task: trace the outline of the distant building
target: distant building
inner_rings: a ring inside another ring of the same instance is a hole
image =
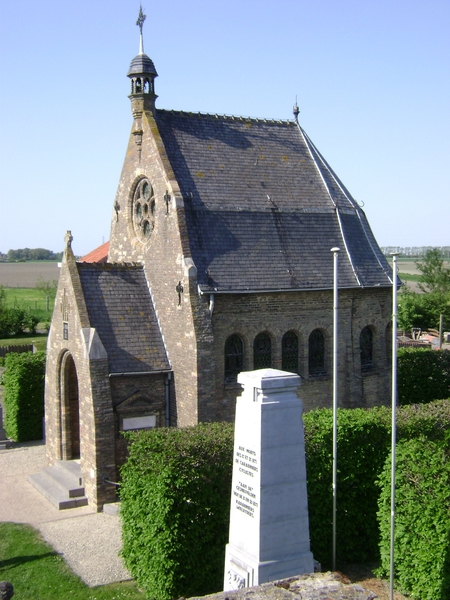
[[[339,403],[347,407],[367,407],[389,401],[389,353],[391,310],[391,272],[363,212],[297,122],[298,109],[293,120],[280,121],[155,109],[155,65],[143,51],[141,30],[141,50],[130,64],[132,127],[112,215],[110,242],[77,263],[68,235],[48,345],[46,384],[46,430],[49,462],[80,458],[82,476],[90,503],[98,508],[115,497],[115,489],[104,480],[118,480],[118,467],[127,455],[122,430],[156,426],[187,426],[203,421],[232,420],[239,389],[236,378],[239,371],[270,367],[296,372],[302,376],[301,394],[306,409],[332,405],[333,258],[330,248],[339,246],[339,316]]]

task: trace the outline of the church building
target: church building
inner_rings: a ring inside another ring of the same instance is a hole
[[[47,350],[46,393],[46,439],[48,463],[78,459],[88,504],[98,509],[115,499],[116,488],[108,482],[119,480],[119,468],[127,456],[123,431],[152,427],[193,425],[201,421],[233,421],[236,398],[241,389],[237,382],[238,372],[270,367],[298,373],[303,380],[299,391],[306,410],[332,405],[333,280],[333,248],[339,248],[339,405],[343,407],[368,407],[389,402],[392,272],[374,237],[364,213],[299,124],[297,106],[292,119],[275,120],[164,110],[156,106],[156,67],[143,50],[142,27],[145,17],[140,9],[140,50],[129,67],[132,125],[117,193],[112,208],[110,242],[79,262],[71,249],[76,246],[77,232],[68,232]]]

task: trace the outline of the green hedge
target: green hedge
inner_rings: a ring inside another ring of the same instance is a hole
[[[337,557],[339,562],[363,562],[376,558],[378,554],[378,524],[376,518],[378,491],[376,484],[376,480],[382,468],[389,449],[390,430],[388,410],[381,408],[369,410],[358,409],[348,410],[338,409],[337,504]],[[321,563],[323,568],[330,568],[332,559],[332,409],[320,409],[304,414],[306,459],[311,548],[315,559]]]
[[[397,357],[398,373],[398,401],[400,405],[419,403],[425,403],[439,399],[450,398],[450,350],[439,351],[420,348],[399,348]]]
[[[394,565],[396,584],[411,597],[423,600],[448,600],[450,596],[450,473],[449,446],[420,437],[419,439],[402,441],[397,445],[396,478],[396,500]],[[380,479],[381,493],[379,503],[379,516],[381,536],[380,550],[382,562],[379,575],[388,575],[390,570],[391,470],[391,460],[389,456]]]
[[[122,555],[128,569],[150,598],[164,600],[184,596],[198,596],[222,590],[225,550],[228,538],[233,446],[233,424],[215,423],[184,429],[159,429],[134,433],[128,436],[132,441],[128,460],[122,469],[122,484],[120,489],[123,545]]]
[[[133,434],[129,460],[122,469],[123,482],[121,490],[124,546],[123,553],[126,565],[149,596],[158,600],[167,600],[172,597],[202,595],[221,589],[223,581],[224,551],[227,542],[231,484],[233,433],[231,425],[220,423],[183,430],[161,429]],[[391,449],[391,410],[386,406],[370,409],[338,409],[337,564],[378,560],[380,536],[377,515],[380,490],[377,482]],[[325,569],[331,566],[332,538],[332,409],[320,409],[304,414],[311,551]],[[436,444],[450,438],[450,400],[441,400],[427,404],[401,407],[397,412],[397,436],[399,441],[425,437]]]
[[[6,370],[3,376],[5,391],[4,401],[5,405],[5,412],[4,425],[7,436],[11,439],[20,442],[43,439],[44,398],[45,364],[45,352],[37,353],[11,353],[6,356],[5,364]]]
[[[337,563],[361,562],[378,559],[380,537],[377,516],[377,504],[380,491],[376,482],[391,451],[391,409],[387,407],[378,407],[371,409],[338,409],[337,544]],[[318,409],[304,414],[309,517],[310,525],[311,551],[324,568],[330,568],[332,557],[332,409]],[[446,439],[450,431],[450,401],[443,400],[424,405],[412,405],[399,408],[397,412],[397,436],[399,440],[415,438],[424,435],[435,441]]]

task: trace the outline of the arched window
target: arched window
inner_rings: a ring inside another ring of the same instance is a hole
[[[227,339],[225,343],[225,383],[229,383],[236,382],[238,373],[242,371],[243,365],[244,348],[242,339],[238,335],[234,334]]]
[[[272,359],[271,354],[271,339],[267,333],[260,333],[255,337],[254,344],[254,369],[270,368]]]
[[[362,330],[360,334],[360,349],[361,367],[362,371],[371,369],[373,366],[373,333],[370,327],[366,326]]]
[[[298,351],[299,347],[297,335],[291,331],[286,333],[285,333],[282,339],[282,370],[290,372],[298,373],[298,360],[299,356]]]
[[[315,377],[320,376],[325,374],[325,341],[324,334],[319,329],[315,329],[310,334],[308,343],[309,359],[308,365],[309,369],[309,377]]]

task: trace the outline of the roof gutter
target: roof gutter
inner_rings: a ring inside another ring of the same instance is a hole
[[[143,371],[135,372],[115,372],[109,373],[109,377],[111,378],[115,377],[138,376],[152,375],[161,374],[165,374],[170,373],[173,371],[170,369],[166,369],[164,370]]]
[[[209,291],[211,290],[201,290],[199,285],[198,290],[200,295],[209,294],[214,297],[214,295],[260,294],[265,293],[275,293],[298,292],[326,291],[333,290],[333,286],[318,288],[302,288],[262,289],[232,290],[214,290],[214,294]],[[339,286],[340,290],[364,289],[369,288],[379,288],[386,287],[390,288],[391,284],[387,283],[382,285],[365,286],[361,284],[358,286]]]

